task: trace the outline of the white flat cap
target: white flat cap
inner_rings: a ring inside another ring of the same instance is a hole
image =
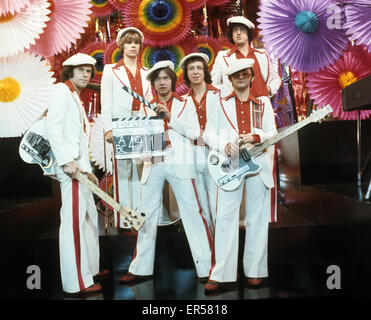
[[[142,42],[144,38],[144,37],[142,32],[138,29],[134,27],[129,27],[122,29],[118,32],[116,40],[117,45],[124,34],[130,31],[138,33],[140,35]]]
[[[209,59],[208,55],[203,53],[198,52],[196,53],[192,53],[187,55],[181,60],[180,64],[180,68],[184,69],[183,68],[185,63],[188,59],[195,57],[201,57],[199,58],[203,59],[208,65]]]
[[[87,54],[82,53],[78,53],[74,55],[65,60],[62,64],[62,66],[74,66],[87,64],[89,65],[93,65],[93,66],[98,62],[94,58]]]
[[[231,23],[234,24],[241,24],[245,25],[248,29],[255,29],[255,25],[249,20],[243,16],[235,16],[227,19],[227,23],[228,27]]]
[[[150,80],[150,77],[156,70],[168,67],[173,70],[174,70],[174,65],[172,61],[168,60],[162,60],[164,61],[160,61],[156,63],[155,63],[148,73],[146,77],[147,80]]]
[[[231,65],[227,68],[226,73],[227,76],[231,75],[241,70],[242,70],[253,67],[255,61],[252,59],[245,58],[243,59],[238,59],[231,63]]]

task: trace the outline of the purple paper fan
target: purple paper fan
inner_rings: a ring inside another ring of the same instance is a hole
[[[329,22],[332,21],[331,12],[326,10],[335,4],[330,0],[325,0],[321,1],[315,0],[271,0],[269,1],[263,1],[258,12],[259,17],[258,19],[260,32],[266,45],[276,56],[291,66],[303,72],[315,72],[328,66],[341,56],[347,45],[347,39],[344,30],[339,27],[339,29],[333,27]]]
[[[346,32],[350,39],[354,41],[359,45],[365,45],[371,53],[371,29],[370,25],[371,11],[371,0],[356,0],[358,1],[345,2],[345,8],[346,22],[344,25]]]

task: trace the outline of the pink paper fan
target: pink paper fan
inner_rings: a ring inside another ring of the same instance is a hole
[[[350,45],[344,55],[332,65],[319,72],[313,73],[308,76],[308,84],[307,82],[308,91],[315,104],[321,106],[329,104],[333,109],[333,117],[334,117],[344,120],[353,120],[357,118],[357,111],[347,112],[342,112],[342,103],[341,90],[346,86],[371,74],[371,53],[363,46],[354,46]],[[371,111],[365,110],[367,111],[361,111],[361,118],[363,119],[367,118],[371,115]]]
[[[129,0],[108,0],[108,1],[112,8],[116,9],[117,10],[122,11],[125,7],[127,4]]]
[[[94,6],[91,8],[94,16],[99,17],[105,17],[109,16],[113,13],[114,9],[110,4],[108,0],[91,0],[90,3]]]
[[[85,53],[89,55],[97,60],[97,62],[95,66],[96,70],[95,76],[92,80],[92,82],[96,82],[100,83],[101,78],[102,76],[104,65],[104,54],[106,49],[108,45],[107,43],[101,41],[97,42],[91,43],[85,46],[85,47],[80,50],[80,52]]]
[[[51,20],[47,23],[47,27],[44,32],[34,46],[31,45],[30,52],[43,56],[51,56],[61,52],[70,48],[72,44],[76,42],[84,32],[84,28],[88,26],[88,22],[90,19],[89,15],[91,14],[91,5],[89,0],[48,0],[51,5],[49,9],[53,12],[49,16]]]
[[[0,5],[0,16],[3,16],[9,14],[13,15],[18,12],[19,12],[26,7],[30,5],[30,1],[32,0],[1,0]]]

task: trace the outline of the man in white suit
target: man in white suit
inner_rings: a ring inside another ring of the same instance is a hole
[[[88,293],[100,291],[101,287],[99,283],[94,284],[93,276],[99,275],[99,258],[98,221],[97,212],[92,193],[75,179],[77,172],[81,171],[87,173],[89,179],[98,185],[98,180],[92,171],[89,159],[89,152],[88,148],[90,132],[90,126],[79,95],[94,75],[94,67],[96,60],[88,55],[79,53],[65,60],[63,64],[62,79],[63,83],[58,83],[55,87],[47,115],[47,134],[57,163],[56,172],[61,187],[62,205],[60,213],[61,219],[59,234],[60,264],[63,289],[65,293]]]
[[[268,152],[264,152],[255,158],[256,162],[262,165],[261,170],[255,175],[246,178],[239,188],[233,191],[225,191],[219,188],[216,226],[213,255],[213,264],[210,271],[209,281],[205,286],[205,290],[210,292],[218,290],[224,283],[237,281],[237,274],[239,220],[239,211],[245,185],[246,208],[245,215],[246,233],[243,260],[243,269],[249,285],[261,285],[262,279],[268,276],[267,260],[268,230],[270,214],[270,189],[274,187],[273,172],[273,162]],[[267,139],[277,134],[272,106],[268,97],[261,97],[257,99],[251,95],[250,87],[254,74],[253,69],[254,59],[239,59],[232,63],[226,71],[234,89],[231,94],[222,99],[221,108],[216,112],[208,113],[208,119],[204,136],[205,142],[212,148],[227,156],[238,159],[240,149],[258,143],[262,143]]]
[[[196,184],[203,211],[208,221],[210,229],[214,229],[216,214],[216,207],[217,185],[211,177],[208,170],[207,161],[209,150],[203,138],[203,134],[207,121],[207,112],[213,112],[220,108],[220,91],[211,84],[211,76],[208,67],[209,57],[203,53],[191,53],[184,57],[180,63],[180,66],[183,70],[185,84],[192,89],[183,98],[191,98],[196,108],[197,115],[201,131],[200,137],[194,141],[196,176]]]
[[[138,233],[137,243],[133,258],[129,268],[129,272],[120,279],[123,283],[134,282],[152,275],[154,263],[157,232],[157,225],[161,205],[162,191],[166,179],[171,186],[176,198],[181,218],[190,247],[196,270],[197,276],[201,278],[208,277],[210,268],[211,246],[211,236],[206,221],[202,215],[202,209],[199,203],[194,179],[195,173],[193,147],[192,141],[198,138],[200,134],[196,111],[191,99],[183,99],[175,93],[176,77],[173,63],[169,61],[160,61],[153,66],[148,75],[152,85],[155,89],[157,95],[152,102],[157,104],[157,112],[164,115],[164,124],[167,137],[166,141],[166,156],[153,159],[153,164],[149,176],[142,188],[142,210],[146,215],[146,222]]]
[[[269,58],[266,50],[262,49],[256,49],[251,46],[251,43],[253,39],[253,32],[255,25],[249,20],[242,16],[235,16],[227,19],[228,30],[227,37],[230,43],[234,45],[233,49],[220,51],[217,55],[211,73],[213,85],[225,89],[229,94],[232,90],[232,86],[226,74],[227,68],[236,60],[246,58],[250,58],[255,61],[253,69],[254,69],[255,76],[251,90],[254,97],[265,96],[273,96],[278,90],[281,84],[281,80],[279,75],[275,69]]]
[[[146,79],[148,70],[141,65],[139,58],[139,54],[142,47],[143,39],[143,35],[141,31],[133,27],[121,29],[118,33],[116,41],[124,57],[117,64],[106,64],[104,68],[101,83],[101,103],[105,134],[105,139],[109,142],[113,143],[112,127],[112,118],[119,118],[137,116],[147,116],[149,111],[136,99],[123,89],[123,85],[127,86],[141,96],[151,101],[152,97],[150,83]],[[115,196],[116,200],[125,207],[129,207],[138,210],[140,206],[141,194],[140,195],[141,186],[140,182],[143,165],[142,160],[118,160],[114,159]],[[130,229],[130,224],[117,214],[115,220],[119,228]]]

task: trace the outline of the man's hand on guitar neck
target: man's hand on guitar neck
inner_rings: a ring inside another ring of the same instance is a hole
[[[74,161],[72,161],[62,166],[64,173],[65,173],[70,177],[73,179],[76,179],[77,171],[78,173],[79,168],[76,162]]]
[[[88,179],[94,183],[95,185],[99,186],[99,181],[97,177],[92,173],[88,173],[83,171],[80,169],[75,161],[73,161],[63,165],[63,170],[67,175],[73,179],[76,179],[77,172],[79,171],[85,174],[87,174]]]
[[[99,186],[99,181],[97,177],[92,173],[89,173],[87,176],[89,180],[93,182],[95,185]]]

